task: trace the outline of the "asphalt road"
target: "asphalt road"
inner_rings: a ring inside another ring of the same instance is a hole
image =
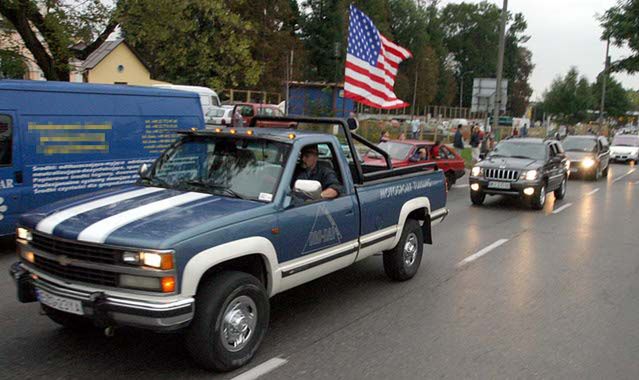
[[[271,327],[257,356],[248,366],[229,374],[216,375],[197,369],[182,347],[180,335],[162,335],[127,329],[120,330],[110,339],[98,333],[86,335],[66,331],[38,313],[38,304],[18,304],[7,269],[15,259],[7,242],[0,256],[0,369],[2,378],[202,378],[229,379],[263,374],[267,379],[303,379],[540,378],[590,378],[639,379],[639,171],[627,165],[613,165],[608,178],[597,182],[570,180],[566,199],[556,202],[550,195],[544,210],[536,213],[517,201],[492,196],[482,208],[471,207],[465,180],[449,193],[450,216],[434,230],[435,245],[427,247],[419,274],[409,282],[393,283],[385,277],[379,256],[272,298]]]

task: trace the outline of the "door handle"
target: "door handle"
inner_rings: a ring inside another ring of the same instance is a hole
[[[354,212],[351,208],[351,210],[346,211],[345,215],[348,216],[350,216],[354,214]]]
[[[16,171],[14,174],[15,182],[19,184],[21,184],[23,181],[23,173],[20,169],[20,171]]]

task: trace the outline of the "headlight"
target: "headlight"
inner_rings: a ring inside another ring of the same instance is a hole
[[[128,251],[123,253],[122,257],[122,261],[127,264],[140,265],[165,270],[169,270],[174,268],[173,253],[140,252],[132,252]]]
[[[537,179],[538,175],[538,171],[536,170],[530,170],[526,172],[525,173],[524,178],[529,181],[532,181]]]
[[[16,235],[18,239],[26,241],[31,241],[32,239],[32,235],[31,231],[25,228],[19,227],[18,227],[16,231]]]
[[[581,165],[585,168],[589,168],[595,165],[595,161],[591,158],[587,158],[583,160]]]
[[[481,173],[481,168],[478,166],[476,166],[472,168],[471,173],[472,176],[479,176]]]

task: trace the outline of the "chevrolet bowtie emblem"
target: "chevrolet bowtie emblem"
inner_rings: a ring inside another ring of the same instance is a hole
[[[60,265],[65,266],[69,265],[71,261],[66,255],[61,255],[57,257],[57,260]]]

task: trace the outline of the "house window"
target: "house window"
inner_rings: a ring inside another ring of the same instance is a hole
[[[117,66],[117,70],[120,74],[121,73],[124,71],[124,65],[119,65]]]

